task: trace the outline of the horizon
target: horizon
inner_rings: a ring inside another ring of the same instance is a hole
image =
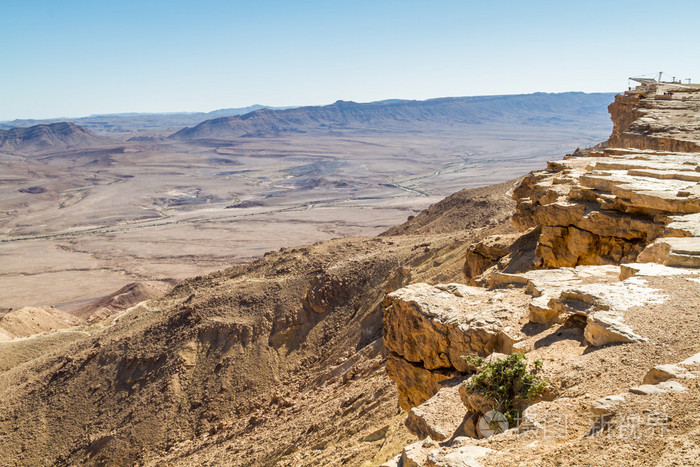
[[[683,16],[660,8],[649,0],[610,2],[600,0],[573,5],[548,0],[526,4],[513,0],[487,4],[447,0],[431,3],[391,0],[380,2],[263,1],[252,4],[240,1],[206,0],[195,5],[185,0],[141,2],[93,2],[78,0],[59,5],[45,0],[31,0],[3,6],[0,18],[0,40],[13,46],[0,49],[0,59],[6,68],[0,78],[0,121],[65,118],[122,113],[175,113],[246,107],[256,101],[275,108],[328,104],[340,99],[367,103],[397,96],[409,100],[423,100],[440,96],[475,96],[565,92],[573,89],[589,93],[624,89],[629,76],[653,76],[663,69],[665,78],[700,79],[700,63],[689,63],[700,35],[694,23],[700,4],[685,4]],[[649,10],[654,12],[654,40],[639,40],[641,24],[649,20]]]
[[[0,120],[0,123],[7,124],[16,121],[47,121],[56,120],[61,121],[85,119],[99,117],[121,117],[156,115],[166,115],[205,114],[232,109],[244,109],[252,107],[260,106],[260,109],[255,109],[245,113],[251,113],[264,108],[275,110],[282,110],[309,107],[323,107],[334,104],[338,102],[346,102],[360,104],[368,104],[392,101],[423,102],[434,100],[445,99],[473,98],[477,97],[522,96],[541,94],[618,94],[618,91],[587,92],[581,91],[570,91],[552,92],[536,91],[529,93],[475,95],[430,97],[422,99],[389,98],[363,102],[354,101],[350,100],[338,99],[332,102],[323,104],[308,104],[285,106],[273,106],[262,104],[255,104],[233,107],[225,107],[202,111],[193,111],[189,110],[166,112],[128,112],[106,113],[97,113],[88,115],[72,116],[65,116],[42,118],[19,118],[7,120]],[[214,116],[211,118],[220,118]]]

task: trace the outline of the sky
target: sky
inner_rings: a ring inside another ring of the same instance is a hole
[[[610,92],[626,90],[629,76],[664,72],[664,78],[691,78],[700,83],[700,2],[688,1],[676,6],[656,1],[584,1],[360,0],[286,1],[159,0],[137,1],[123,0],[0,0],[0,119],[76,117],[102,113],[204,111],[257,104],[276,106],[325,105],[340,99],[362,102],[394,98],[419,99],[438,97],[573,91]]]

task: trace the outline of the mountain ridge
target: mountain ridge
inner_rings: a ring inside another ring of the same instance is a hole
[[[17,119],[6,121],[0,121],[0,130],[7,130],[20,127],[24,128],[41,124],[49,124],[61,122],[69,122],[81,126],[99,134],[122,134],[146,130],[155,131],[170,130],[196,124],[202,121],[220,116],[245,114],[255,110],[270,107],[265,105],[255,104],[247,107],[218,109],[210,112],[133,112],[102,114],[95,114],[75,118],[63,117],[44,119]],[[286,107],[274,107],[281,109]]]
[[[280,110],[262,109],[238,116],[222,117],[205,121],[193,127],[184,128],[170,135],[169,139],[186,140],[213,138],[232,138],[252,136],[268,136],[288,133],[325,132],[361,129],[372,131],[374,124],[383,124],[382,130],[405,131],[415,130],[409,124],[413,122],[428,123],[475,124],[488,120],[517,120],[522,123],[522,112],[532,112],[533,123],[542,118],[562,118],[562,114],[576,115],[581,112],[602,111],[604,105],[596,105],[610,100],[614,93],[539,93],[515,95],[480,96],[435,98],[421,101],[393,99],[366,103],[339,100],[332,104],[324,106],[308,106]]]
[[[41,152],[47,150],[56,151],[70,149],[90,145],[99,145],[109,141],[87,129],[69,122],[59,122],[48,124],[42,124],[24,128],[13,128],[9,130],[0,130],[0,151]]]

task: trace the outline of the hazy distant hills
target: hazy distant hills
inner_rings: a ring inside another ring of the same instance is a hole
[[[28,127],[40,124],[48,124],[62,121],[74,123],[99,134],[122,135],[140,131],[154,131],[173,130],[187,126],[196,125],[203,121],[217,117],[238,115],[247,113],[267,107],[261,105],[254,105],[249,107],[221,109],[206,113],[202,112],[182,113],[128,113],[97,115],[79,118],[49,119],[45,120],[27,119],[21,119],[4,122],[0,122],[0,130],[21,127]]]
[[[233,139],[243,137],[264,137],[288,134],[331,134],[356,130],[363,133],[416,133],[452,128],[462,125],[476,125],[492,123],[520,126],[607,120],[607,106],[613,99],[614,93],[570,93],[513,95],[438,98],[422,101],[396,99],[366,103],[339,101],[329,105],[274,109],[258,105],[242,108],[223,109],[207,113],[139,114],[96,115],[59,122],[48,120],[17,120],[0,124],[0,150],[7,151],[38,152],[49,149],[55,151],[104,145],[108,141],[102,134],[140,141],[159,140],[163,134],[182,128],[168,137],[177,140]]]
[[[49,124],[41,124],[26,128],[13,128],[9,130],[0,130],[0,151],[29,153],[47,151],[57,151],[103,145],[109,140],[96,135],[92,132],[80,126],[67,122]]]
[[[607,106],[613,99],[614,93],[595,93],[591,94],[570,92],[557,94],[541,93],[518,95],[442,98],[421,101],[407,100],[391,100],[366,103],[339,101],[327,106],[311,106],[280,110],[260,109],[243,115],[222,117],[205,121],[193,127],[185,128],[173,134],[169,138],[181,140],[208,139],[225,139],[241,137],[257,137],[296,133],[332,132],[337,130],[390,131],[413,131],[420,127],[434,123],[442,125],[477,124],[495,121],[534,125],[543,121],[551,123],[579,120],[587,115],[599,119],[607,114]]]

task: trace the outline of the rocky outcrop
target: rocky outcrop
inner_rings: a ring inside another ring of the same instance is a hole
[[[414,284],[389,294],[384,301],[384,342],[390,354],[387,369],[388,375],[397,382],[400,406],[407,410],[428,400],[443,387],[454,384],[454,379],[475,370],[462,356],[471,355],[485,356],[497,352],[505,354],[526,350],[517,343],[524,338],[523,324],[527,322],[553,325],[578,317],[585,325],[583,336],[589,345],[596,347],[614,343],[642,342],[646,340],[625,322],[625,312],[631,308],[664,301],[665,297],[639,277],[631,277],[621,280],[621,267],[608,265],[530,271],[518,274],[494,272],[489,276],[488,288],[452,284],[442,285]],[[477,400],[464,403],[471,412],[482,413],[494,407],[487,402]]]
[[[665,364],[663,365],[659,365],[651,369],[645,376],[643,382],[645,384],[656,384],[667,381],[670,379],[694,379],[695,377],[688,369],[678,364]]]
[[[512,191],[517,209],[512,221],[522,234],[492,236],[470,246],[466,253],[464,271],[470,286],[413,284],[388,295],[384,303],[384,339],[393,363],[387,366],[390,376],[398,382],[400,406],[406,408],[423,403],[410,411],[407,424],[423,441],[406,447],[399,460],[406,465],[431,465],[431,456],[447,456],[457,453],[457,437],[438,446],[433,441],[447,438],[432,410],[453,388],[455,377],[466,378],[472,369],[461,356],[532,351],[555,342],[557,338],[530,338],[532,331],[557,327],[556,337],[575,327],[578,341],[593,348],[612,344],[649,342],[630,322],[639,323],[631,314],[647,306],[664,303],[669,296],[651,286],[648,277],[681,275],[691,281],[700,281],[692,276],[700,270],[700,126],[693,117],[700,111],[700,88],[664,89],[658,96],[655,89],[618,96],[609,109],[615,126],[608,147],[578,152],[556,162],[549,162],[546,170],[531,173]],[[690,381],[697,376],[689,369],[697,360],[671,365],[659,365],[648,372],[642,384],[622,393],[593,400],[590,411],[597,420],[591,432],[606,428],[615,414],[636,397],[682,394],[687,388],[677,380]],[[465,391],[462,383],[459,392],[464,406],[448,418],[453,421],[465,415],[464,431],[479,439],[479,422],[486,413],[498,416],[496,401]],[[522,408],[522,424],[514,431],[522,433],[549,425],[553,416],[570,403],[561,398]]]
[[[664,83],[627,92],[623,95],[616,96],[615,100],[608,108],[615,126],[609,141],[609,146],[684,152],[700,152],[700,124],[695,120],[687,118],[688,115],[697,115],[700,111],[700,97],[693,87],[669,83]]]
[[[549,165],[548,170],[530,175],[514,194],[519,197],[514,221],[519,228],[541,227],[536,253],[544,267],[568,267],[586,264],[616,264],[635,261],[645,248],[660,237],[690,236],[696,224],[695,218],[686,218],[700,212],[700,175],[697,168],[700,163],[700,154],[678,154],[609,148],[590,157],[569,159]],[[662,247],[657,254],[663,256]]]
[[[524,272],[533,268],[535,259],[534,253],[540,233],[540,228],[532,228],[520,234],[490,236],[479,242],[470,245],[466,254],[464,272],[467,282],[471,285],[483,285],[492,272],[501,271],[509,273]]]
[[[541,228],[536,250],[540,266],[549,268],[645,261],[652,261],[674,266],[700,267],[699,219],[700,207],[700,125],[694,117],[700,110],[700,88],[681,88],[669,86],[618,96],[610,108],[614,129],[607,148],[591,152],[585,157],[568,156],[562,161],[550,162],[546,170],[530,174],[513,193],[517,203],[514,223],[522,231],[535,227]]]
[[[391,355],[387,368],[388,375],[399,384],[400,405],[407,409],[426,400],[436,392],[441,382],[457,374],[474,370],[463,357],[467,355],[487,356],[493,352],[511,353],[514,345],[521,337],[516,328],[519,321],[527,313],[527,295],[518,291],[492,291],[477,287],[454,284],[432,286],[420,283],[411,285],[388,294],[383,303],[384,317],[384,342]]]
[[[617,266],[580,266],[576,268],[563,268],[548,270],[535,270],[520,274],[495,273],[490,276],[489,283],[492,287],[522,287],[534,297],[529,304],[529,319],[531,323],[549,324],[566,321],[572,316],[581,316],[586,323],[584,337],[592,346],[599,346],[611,343],[644,341],[644,338],[635,333],[624,321],[624,311],[636,306],[662,302],[665,298],[659,292],[648,286],[646,282],[637,278],[621,280],[621,269]]]

